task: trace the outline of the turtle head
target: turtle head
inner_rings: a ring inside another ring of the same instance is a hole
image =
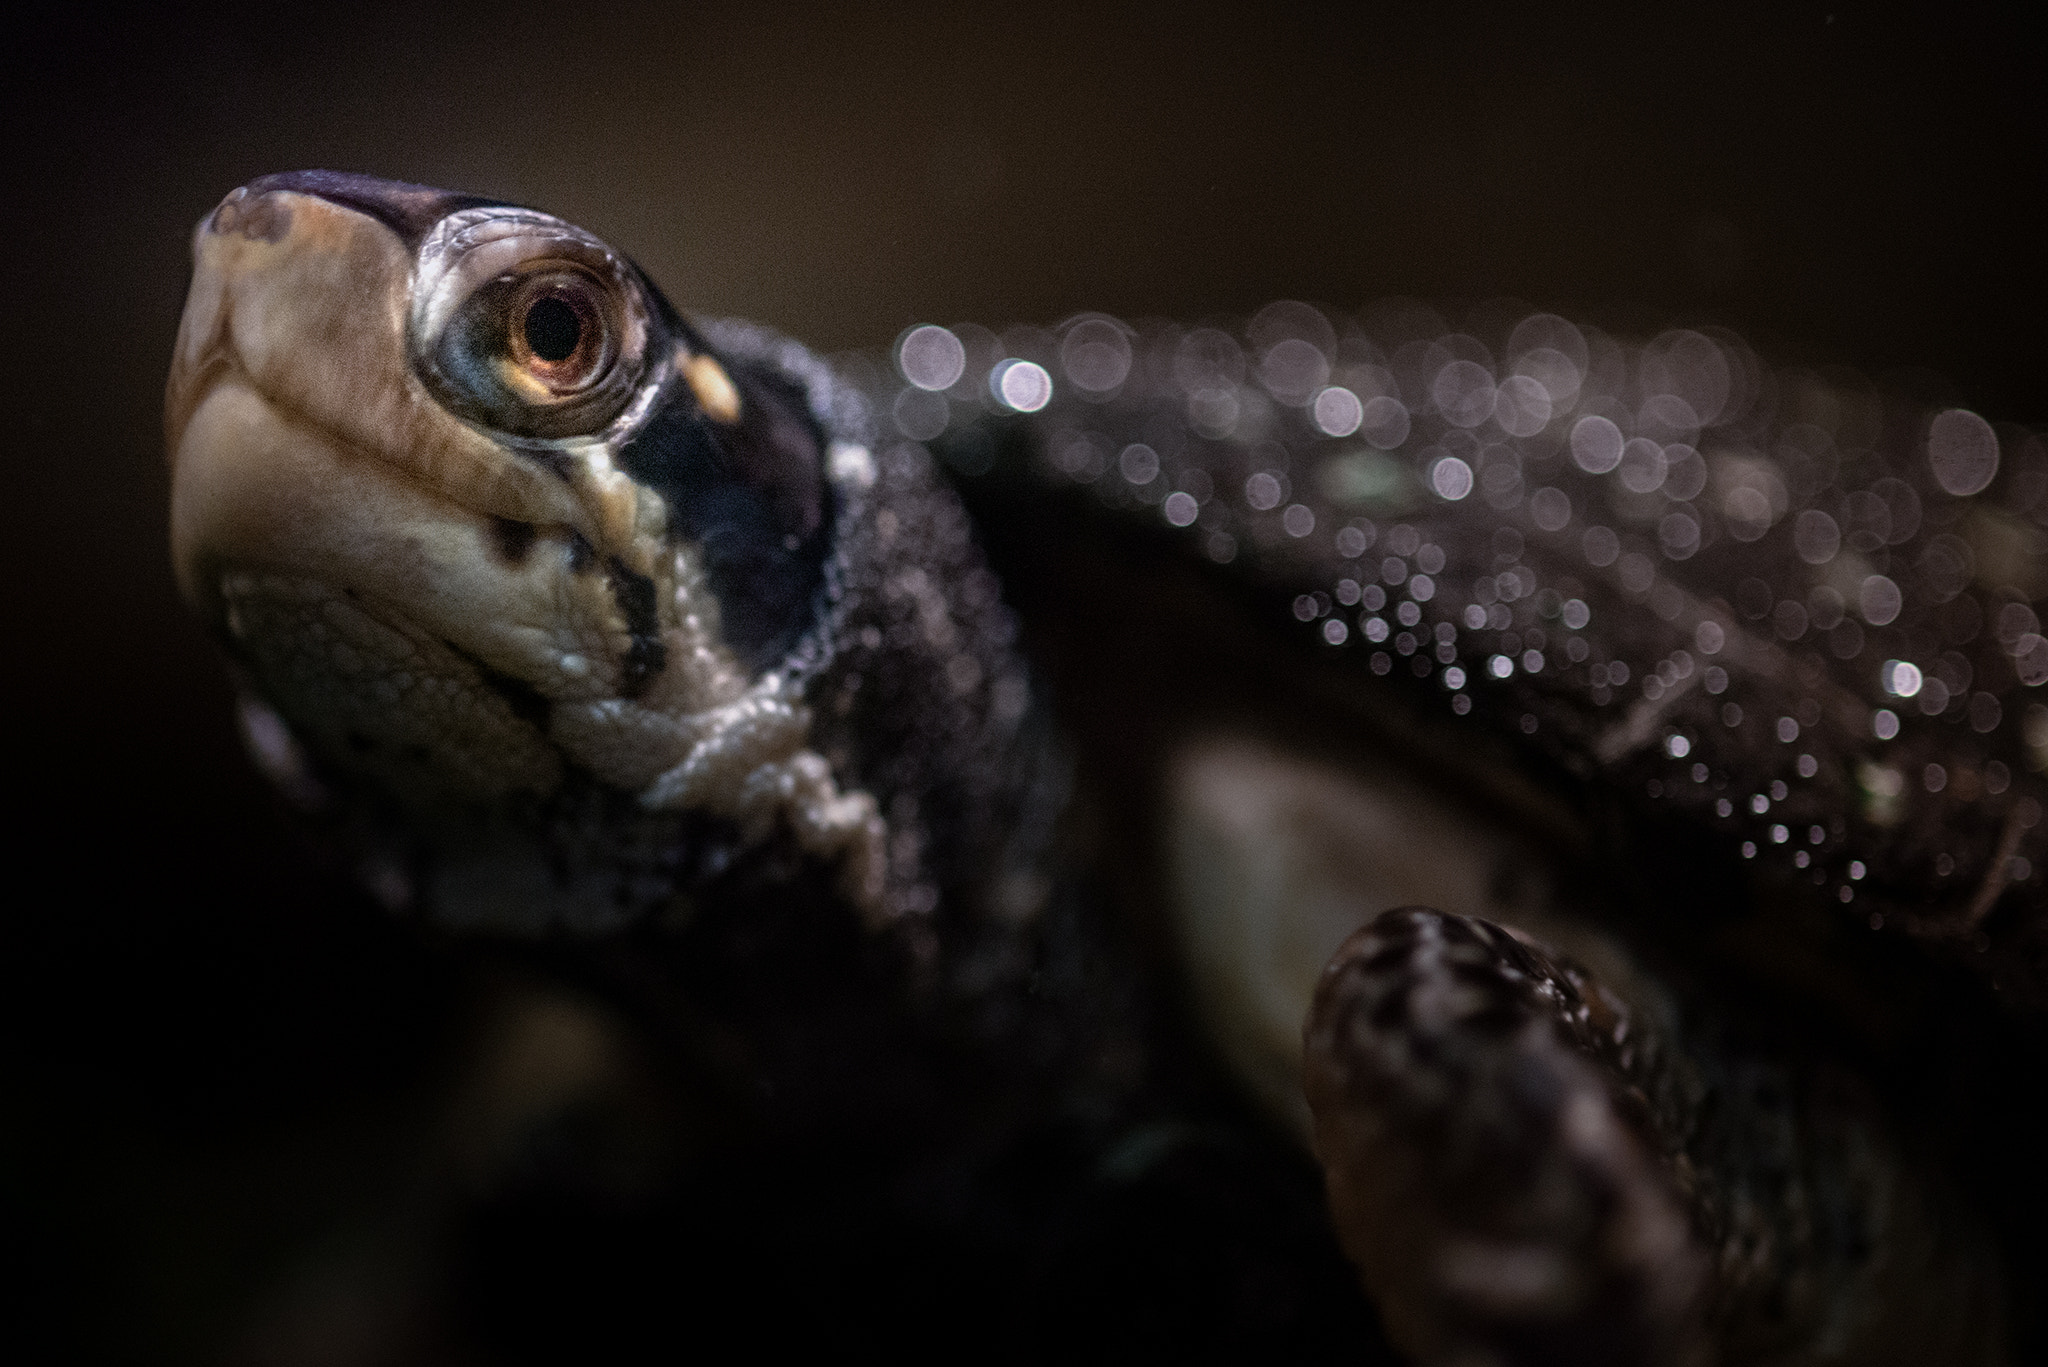
[[[587,231],[535,210],[434,189],[324,171],[265,176],[233,192],[202,221],[166,401],[173,559],[182,593],[221,633],[261,702],[318,769],[366,783],[416,823],[490,824],[511,807],[538,812],[576,785],[628,797],[646,811],[691,811],[758,828],[780,802],[819,847],[841,854],[879,839],[871,803],[845,798],[808,744],[800,677],[826,649],[830,545],[843,493],[873,473],[864,451],[833,447],[818,390],[771,353],[726,356],[683,319],[629,260]]]

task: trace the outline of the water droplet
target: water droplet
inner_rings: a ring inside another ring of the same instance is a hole
[[[1460,501],[1470,494],[1474,486],[1474,478],[1471,466],[1456,456],[1443,456],[1430,467],[1429,478],[1432,489],[1441,497],[1448,501]]]
[[[1475,428],[1494,415],[1497,396],[1493,375],[1485,368],[1472,360],[1453,360],[1440,369],[1431,382],[1430,397],[1445,420],[1458,428]]]
[[[1199,509],[1193,496],[1185,492],[1177,492],[1167,497],[1162,506],[1162,512],[1169,524],[1179,528],[1191,525],[1196,519]]]
[[[1347,388],[1333,386],[1323,389],[1315,398],[1312,410],[1316,426],[1328,436],[1342,438],[1357,432],[1364,418],[1364,407],[1357,395]]]
[[[1930,425],[1928,436],[1928,457],[1936,480],[1947,493],[1960,497],[1975,494],[1989,486],[1997,472],[2000,459],[1999,443],[1995,431],[1981,416],[1964,409],[1951,409],[1938,414]]]
[[[1286,337],[1265,349],[1260,359],[1259,378],[1270,393],[1281,402],[1293,406],[1305,405],[1330,379],[1330,367],[1326,353],[1313,342],[1300,337]]]
[[[1041,410],[1052,400],[1053,386],[1049,373],[1035,362],[1009,357],[998,364],[991,373],[991,389],[997,398],[1018,412],[1035,412]]]
[[[1575,463],[1589,474],[1607,474],[1621,462],[1624,443],[1619,427],[1607,417],[1593,415],[1581,419],[1574,425],[1570,442]]]
[[[1060,348],[1061,367],[1070,381],[1086,394],[1107,394],[1123,384],[1131,369],[1132,355],[1128,329],[1116,320],[1101,316],[1092,316],[1077,321],[1068,328]]]
[[[924,391],[941,391],[949,388],[959,381],[967,364],[965,346],[953,332],[935,325],[922,325],[910,329],[902,336],[897,348],[898,365],[905,378],[914,386]]]
[[[1408,409],[1397,399],[1382,394],[1366,401],[1363,407],[1358,431],[1372,447],[1384,451],[1397,449],[1407,440],[1411,430],[1411,420]]]
[[[1669,559],[1678,560],[1690,558],[1699,548],[1701,535],[1699,522],[1689,512],[1672,512],[1661,519],[1658,526],[1660,548]]]
[[[901,391],[893,404],[892,413],[895,423],[904,436],[914,441],[929,441],[943,433],[950,422],[950,406],[943,395],[912,386]]]
[[[1858,592],[1858,606],[1865,620],[1872,626],[1884,626],[1897,619],[1903,603],[1902,595],[1896,583],[1886,576],[1873,574],[1862,580]]]
[[[1503,381],[1496,392],[1493,417],[1502,429],[1515,436],[1525,438],[1537,435],[1549,422],[1554,409],[1551,396],[1541,381],[1526,375],[1516,374]]]
[[[1639,437],[1625,442],[1617,469],[1617,477],[1623,487],[1634,493],[1643,494],[1653,493],[1663,485],[1666,472],[1666,463],[1662,448],[1658,443]]]
[[[2014,664],[2021,682],[2030,687],[2048,682],[2048,640],[2033,632],[2022,634],[2013,645]]]
[[[1558,532],[1569,524],[1572,512],[1571,501],[1564,491],[1551,487],[1537,489],[1530,499],[1529,504],[1531,518],[1540,529],[1550,532]]]

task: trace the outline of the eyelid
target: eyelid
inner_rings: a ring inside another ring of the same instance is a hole
[[[416,371],[453,411],[487,427],[518,436],[552,439],[586,435],[604,426],[626,406],[643,375],[651,328],[647,307],[626,264],[603,243],[571,225],[535,211],[498,208],[466,210],[449,216],[428,233],[416,255],[409,332]],[[495,282],[553,268],[587,275],[616,302],[616,336],[610,339],[614,361],[590,388],[565,396],[542,393],[542,387],[509,383],[490,357],[449,357],[472,302]],[[474,377],[489,370],[498,393],[480,392]]]

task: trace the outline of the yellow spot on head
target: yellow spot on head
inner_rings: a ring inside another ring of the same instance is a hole
[[[689,384],[702,410],[715,421],[729,426],[739,419],[741,403],[737,389],[723,367],[710,355],[677,356],[677,369]]]

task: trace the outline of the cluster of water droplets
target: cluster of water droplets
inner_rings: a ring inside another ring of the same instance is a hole
[[[935,448],[970,478],[994,463],[990,418],[1031,423],[1045,474],[1181,530],[1199,553],[1299,587],[1293,614],[1330,649],[1362,651],[1369,671],[1430,681],[1454,713],[1481,711],[1585,756],[1654,800],[1681,803],[1729,829],[1745,857],[1774,859],[1850,903],[1867,876],[1898,889],[1885,903],[1933,907],[1972,932],[2008,887],[2039,883],[2037,772],[2048,766],[2048,642],[2033,604],[2048,594],[2048,444],[2039,432],[1995,425],[1935,393],[1882,390],[1849,371],[1773,370],[1727,331],[1680,328],[1634,344],[1547,313],[1484,305],[1455,327],[1428,305],[1393,300],[1348,319],[1300,302],[1274,303],[1240,325],[1188,326],[1083,315],[1051,329],[914,326],[897,340],[893,375],[869,374],[879,423]]]

